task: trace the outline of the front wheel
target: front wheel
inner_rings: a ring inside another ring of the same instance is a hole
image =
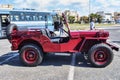
[[[88,52],[88,59],[93,66],[98,67],[105,67],[111,63],[113,59],[113,54],[112,50],[108,45],[104,44],[97,44],[93,46]]]
[[[41,48],[38,47],[38,46],[31,44],[23,46],[21,50],[19,51],[20,55],[20,59],[23,64],[27,66],[36,66],[42,62],[43,58],[43,53],[41,49]]]

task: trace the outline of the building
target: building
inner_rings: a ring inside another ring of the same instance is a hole
[[[116,23],[120,23],[120,12],[114,12],[114,18]]]
[[[96,14],[101,16],[104,17],[105,15],[104,11],[98,11],[100,12],[96,12]]]
[[[79,13],[78,15],[77,11],[74,11],[66,10],[64,11],[65,15],[70,16],[74,16],[75,17],[75,21],[73,22],[76,22],[80,20]]]
[[[0,9],[8,9],[12,10],[13,8],[13,6],[8,4],[0,4]]]
[[[100,11],[95,14],[97,14],[101,16],[102,16],[102,23],[111,23],[112,22],[113,24],[114,20],[114,16],[113,18],[112,13],[105,13],[104,11]]]
[[[105,15],[103,19],[108,23],[112,22],[113,21],[112,14],[113,13],[105,13]]]
[[[68,16],[74,16],[75,17],[75,21],[73,22],[76,22],[80,20],[79,13],[78,15],[77,11],[74,11],[66,10],[63,12],[60,10],[53,10],[54,13],[55,11],[58,15],[62,16],[62,12],[63,13],[67,16],[66,17],[68,21]]]
[[[60,10],[53,10],[54,13],[55,11],[58,15],[62,16],[62,11]]]

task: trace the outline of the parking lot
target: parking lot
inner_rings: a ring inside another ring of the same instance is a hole
[[[10,44],[7,39],[1,39],[0,42],[0,80],[120,80],[120,51],[118,52],[114,51],[114,58],[111,64],[108,66],[104,68],[95,68],[91,66],[92,65],[88,63],[80,53],[74,54],[73,55],[69,54],[59,54],[61,53],[51,54],[53,53],[46,55],[46,56],[42,64],[36,67],[27,67],[22,65],[19,59],[19,55],[16,50],[16,52],[11,51],[10,48],[11,45]],[[114,30],[110,30],[109,29],[111,35],[110,40],[113,40],[110,42],[113,42],[119,46],[120,46],[120,42],[119,44],[120,39],[118,39],[115,37],[114,37],[117,33],[116,34],[114,33],[112,35],[112,31],[114,32]],[[118,30],[118,34],[119,32],[120,30]]]

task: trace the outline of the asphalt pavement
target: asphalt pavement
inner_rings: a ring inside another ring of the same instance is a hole
[[[3,39],[1,40],[0,41],[0,80],[120,80],[120,51],[118,52],[114,51],[114,58],[111,64],[104,68],[97,68],[93,67],[84,59],[83,55],[79,53],[71,55],[72,54],[50,54],[46,55],[46,56],[42,64],[37,66],[38,67],[27,67],[22,65],[19,59],[19,55],[16,50],[15,52],[14,52],[10,50],[10,44],[7,39]],[[120,31],[119,26],[118,28],[114,28],[112,29],[106,28],[106,30],[110,32],[110,36],[109,41],[113,43],[118,45],[120,48]]]

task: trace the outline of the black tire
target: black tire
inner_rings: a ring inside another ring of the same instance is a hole
[[[36,66],[40,64],[41,62],[42,64],[43,57],[43,53],[40,47],[37,46],[33,44],[28,44],[30,45],[24,45],[19,52],[20,54],[20,59],[22,63],[26,66],[32,66],[30,67],[35,66]]]
[[[13,24],[9,24],[7,27],[6,32],[7,39],[11,40],[11,38],[10,34],[12,33],[13,29],[14,29],[18,30],[17,25]]]
[[[101,43],[102,44],[97,44],[92,47],[88,52],[88,59],[93,66],[96,67],[100,68],[105,67],[111,63],[113,59],[113,51],[112,50],[108,45]]]

